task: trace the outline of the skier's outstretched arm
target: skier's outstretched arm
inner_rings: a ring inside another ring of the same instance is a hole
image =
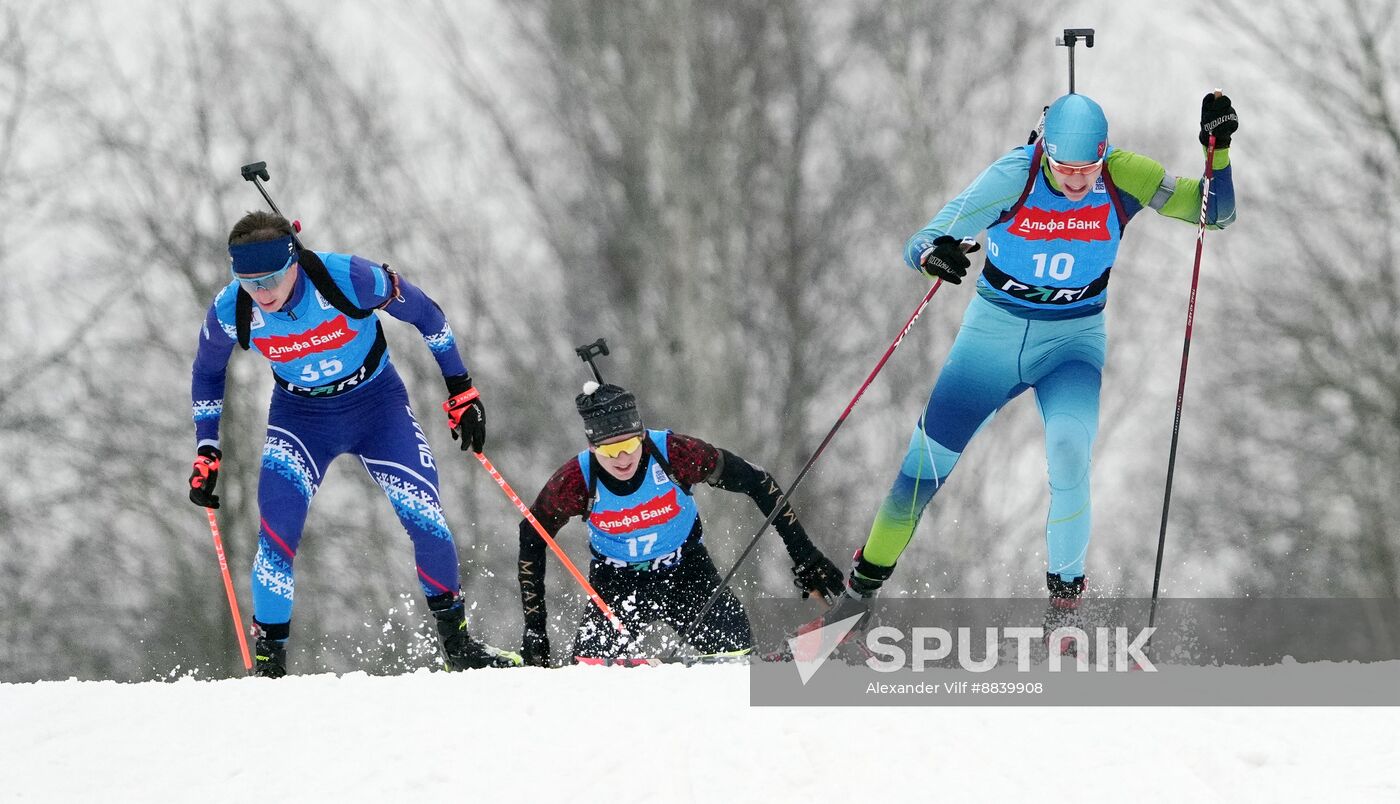
[[[906,263],[910,268],[927,273],[926,262],[937,241],[947,236],[953,242],[974,237],[993,225],[1002,214],[1016,203],[1025,187],[1030,167],[1029,154],[1021,147],[1006,154],[985,169],[957,196],[942,207],[927,224],[907,240],[904,253]]]
[[[1116,148],[1106,160],[1106,168],[1115,184],[1124,192],[1129,217],[1148,206],[1161,215],[1193,224],[1199,223],[1203,180],[1199,177],[1170,176],[1160,163],[1145,156]],[[1207,228],[1222,229],[1236,221],[1236,212],[1230,156],[1231,139],[1238,126],[1237,115],[1227,95],[1204,97],[1202,104],[1200,142],[1205,145],[1211,132],[1217,137],[1212,159],[1212,175],[1206,209]]]
[[[783,494],[782,488],[767,471],[726,450],[691,437],[670,434],[668,448],[678,481],[689,483],[699,480],[721,489],[748,495],[765,516],[772,514]],[[774,524],[792,561],[796,583],[805,596],[811,591],[834,597],[843,591],[844,577],[831,561],[814,545],[792,507],[784,500],[782,509],[774,520]]]

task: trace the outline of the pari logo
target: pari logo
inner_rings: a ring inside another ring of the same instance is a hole
[[[1027,240],[1108,241],[1111,237],[1108,227],[1109,204],[1102,204],[1088,207],[1060,211],[1024,206],[1018,211],[1008,226],[1008,231]]]
[[[339,316],[334,319],[323,323],[308,331],[290,335],[276,335],[252,340],[256,348],[270,360],[277,362],[290,362],[306,355],[333,349],[343,346],[353,340],[355,333],[351,330],[345,317]]]
[[[1061,650],[1048,651],[1046,669],[1053,673],[1069,668],[1077,672],[1099,672],[1158,671],[1142,649],[1157,628],[1145,627],[1130,636],[1128,627],[1096,627],[1091,634],[1077,627],[1058,627],[1047,635],[1042,627],[1000,627],[970,628],[914,627],[908,632],[892,626],[878,626],[865,633],[853,633],[863,615],[859,614],[788,639],[801,684],[805,685],[842,644],[858,643],[866,655],[864,665],[877,672],[890,673],[905,670],[958,669],[977,673],[988,672],[1014,659],[1016,672],[1030,672],[1032,645],[1061,645]]]

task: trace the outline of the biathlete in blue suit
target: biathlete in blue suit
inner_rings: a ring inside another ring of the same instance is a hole
[[[1044,423],[1051,501],[1047,524],[1047,627],[1075,609],[1085,587],[1085,559],[1090,536],[1090,456],[1098,426],[1100,383],[1106,348],[1104,310],[1109,276],[1126,223],[1145,207],[1171,218],[1197,223],[1201,210],[1201,180],[1169,176],[1159,162],[1109,145],[1107,120],[1100,106],[1085,95],[1069,94],[1049,106],[1040,142],[1016,148],[990,166],[906,243],[907,265],[933,278],[958,284],[971,264],[959,242],[987,230],[987,259],[959,332],[909,442],[899,470],[848,577],[846,595],[824,618],[831,623],[849,616],[890,577],[925,508],[947,480],[972,437],[1005,403],[1032,388]],[[1229,146],[1238,119],[1228,97],[1211,94],[1202,101],[1201,144],[1212,131],[1217,139],[1205,223],[1222,229],[1236,218]]]
[[[442,641],[447,669],[520,665],[519,655],[492,647],[468,636],[460,587],[458,554],[439,499],[437,470],[429,443],[410,406],[404,385],[390,361],[377,313],[383,311],[418,328],[444,375],[449,397],[445,407],[453,437],[479,452],[485,443],[484,408],[456,346],[454,335],[439,306],[418,288],[387,267],[358,256],[300,250],[289,221],[272,213],[252,212],[235,224],[228,239],[232,278],[209,307],[191,374],[197,453],[189,485],[191,502],[212,509],[220,505],[214,492],[220,466],[219,431],[227,363],[236,345],[255,349],[270,361],[275,378],[258,482],[259,544],[252,571],[256,674],[271,677],[284,676],[294,592],[294,563],[309,506],[331,462],[342,453],[354,455],[388,498],[411,541],[419,580]]]

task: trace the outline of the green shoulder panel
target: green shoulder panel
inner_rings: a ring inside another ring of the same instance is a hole
[[[1106,168],[1112,179],[1119,189],[1135,198],[1145,207],[1154,196],[1166,174],[1165,168],[1155,160],[1139,154],[1121,149],[1115,148],[1109,155],[1106,161]]]
[[[1156,209],[1160,215],[1192,223],[1199,221],[1201,202],[1201,178],[1176,176],[1163,187],[1167,175],[1164,167],[1153,159],[1128,151],[1116,149],[1108,156],[1106,168],[1120,190],[1133,196],[1145,207],[1150,207],[1150,202],[1160,189],[1170,189],[1171,195]],[[1221,170],[1230,164],[1228,148],[1215,151],[1213,162],[1214,170]]]

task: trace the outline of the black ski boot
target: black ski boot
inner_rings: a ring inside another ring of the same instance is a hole
[[[852,569],[848,575],[845,591],[822,617],[823,623],[835,623],[859,614],[864,615],[852,631],[862,630],[869,626],[869,602],[875,595],[883,584],[893,574],[894,566],[884,567],[872,564],[863,558],[863,548],[854,554]]]
[[[848,576],[845,590],[822,615],[798,628],[796,636],[800,637],[813,631],[848,620],[853,617],[860,617],[844,636],[837,647],[837,652],[849,661],[862,662],[869,655],[860,639],[871,624],[870,601],[884,582],[892,575],[894,567],[882,567],[866,561],[863,557],[863,551],[858,550],[853,557],[853,566]],[[790,651],[784,651],[783,661],[791,657]]]
[[[1077,655],[1075,638],[1062,636],[1056,640],[1052,640],[1052,634],[1057,628],[1076,628],[1086,631],[1084,618],[1079,610],[1085,588],[1085,576],[1079,576],[1069,581],[1064,581],[1057,573],[1047,573],[1047,585],[1050,595],[1045,612],[1043,623],[1043,636],[1048,651],[1070,656]]]
[[[289,632],[289,623],[267,625],[259,623],[255,619],[251,633],[254,639],[254,675],[258,677],[273,678],[282,678],[287,674],[286,665],[286,643]]]
[[[444,669],[451,671],[492,667],[502,668],[523,666],[523,660],[519,653],[496,648],[468,635],[463,603],[460,597],[447,594],[428,599],[429,606],[435,619],[443,650]]]

